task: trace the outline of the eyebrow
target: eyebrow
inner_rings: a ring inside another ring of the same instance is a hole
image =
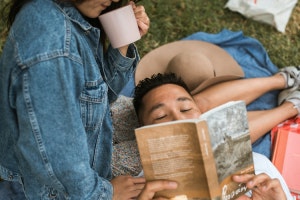
[[[156,105],[155,105],[152,107],[151,108],[149,111],[149,115],[150,114],[156,110],[160,108],[165,106],[165,105],[164,103],[160,103]],[[180,97],[175,100],[178,102],[183,102],[187,101],[192,102],[192,99],[187,97]]]

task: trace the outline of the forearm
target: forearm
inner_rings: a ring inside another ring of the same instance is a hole
[[[229,101],[241,100],[245,101],[246,105],[250,104],[252,102],[259,97],[267,92],[279,89],[283,89],[285,85],[284,79],[282,79],[282,76],[275,76],[268,77],[262,78],[255,78],[243,79],[228,81],[214,85],[195,95],[194,94],[194,98],[199,106],[202,112],[205,112],[215,107],[225,103]]]

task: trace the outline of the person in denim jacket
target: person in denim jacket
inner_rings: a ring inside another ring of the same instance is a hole
[[[0,60],[0,138],[0,175],[4,182],[10,181],[21,183],[26,199],[115,199],[121,200],[136,197],[144,186],[144,179],[135,179],[127,176],[111,179],[112,134],[113,130],[109,105],[115,100],[132,75],[139,60],[139,55],[134,44],[115,49],[105,43],[105,35],[101,28],[97,18],[100,14],[121,4],[123,0],[12,0],[12,6],[8,15],[9,33]],[[143,6],[130,2],[133,7],[141,35],[145,35],[148,31],[150,22]]]

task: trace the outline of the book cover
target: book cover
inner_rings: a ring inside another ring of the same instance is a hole
[[[300,143],[300,133],[293,132],[288,130],[282,129],[279,128],[276,137],[275,141],[273,154],[272,159],[273,164],[274,164],[285,180],[291,192],[295,194],[300,194],[300,172],[299,168],[300,164],[300,148],[298,147]]]
[[[158,194],[158,196],[164,196],[169,198],[180,195],[185,195],[190,199],[219,199],[228,200],[236,198],[247,191],[246,185],[233,183],[230,177],[234,174],[249,173],[254,173],[254,169],[252,155],[252,150],[249,133],[246,108],[244,102],[240,101],[236,101],[222,105],[202,115],[199,119],[183,120],[176,121],[146,126],[136,129],[135,132],[145,177],[148,180],[165,179],[177,181],[180,187],[174,191],[164,191]]]

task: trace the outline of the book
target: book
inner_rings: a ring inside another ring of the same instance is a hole
[[[149,181],[160,179],[164,179],[176,181],[179,185],[176,190],[162,191],[156,195],[170,198],[177,196],[184,195],[189,199],[205,200],[210,199],[217,199],[228,200],[235,199],[248,191],[244,184],[238,184],[232,181],[232,174],[254,174],[254,168],[249,130],[246,106],[243,101],[231,101],[202,114],[199,119],[181,120],[145,126],[135,129],[135,133],[145,178]]]
[[[299,168],[300,164],[300,150],[299,146],[300,142],[300,133],[295,132],[281,128],[279,128],[276,134],[275,138],[275,142],[273,150],[272,161],[285,180],[291,192],[296,199],[300,199],[300,172]]]

